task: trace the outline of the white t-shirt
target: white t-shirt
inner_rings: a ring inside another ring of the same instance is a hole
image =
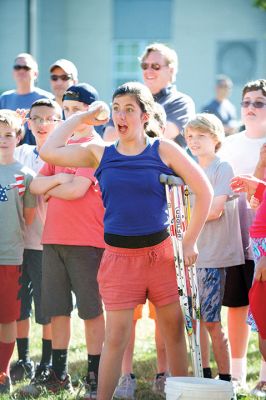
[[[266,136],[262,138],[250,138],[247,136],[245,131],[238,133],[234,134],[226,138],[221,148],[218,153],[219,157],[228,161],[232,165],[235,175],[244,174],[252,174],[254,171],[257,163],[259,159],[260,150],[262,146],[266,141]]]
[[[45,222],[47,205],[44,201],[42,196],[37,196],[37,205],[35,217],[33,223],[30,225],[26,226],[25,235],[25,249],[42,250],[41,240],[44,223]],[[35,145],[24,144],[15,148],[15,158],[22,164],[30,168],[37,174],[44,164],[44,162],[39,156]]]
[[[266,143],[266,136],[261,138],[250,138],[246,135],[246,131],[235,134],[226,138],[221,148],[218,153],[220,157],[228,161],[232,165],[235,175],[244,174],[253,174],[259,159],[260,151],[263,144]],[[253,256],[250,244],[249,233],[249,229],[256,213],[250,207],[249,203],[247,202],[245,193],[240,195],[239,202],[239,212],[243,245],[246,259],[253,259]]]

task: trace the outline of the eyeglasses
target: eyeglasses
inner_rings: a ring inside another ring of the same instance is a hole
[[[253,102],[249,101],[243,101],[240,103],[243,108],[247,108],[252,105],[254,108],[261,109],[266,106],[266,103],[265,103],[261,101],[257,101]]]
[[[143,62],[143,63],[140,64],[140,65],[143,70],[148,70],[146,69],[150,68],[154,70],[157,71],[164,67],[168,67],[168,65],[161,65],[157,63],[151,63],[151,64]]]
[[[52,74],[50,77],[50,78],[52,81],[56,81],[60,79],[60,80],[65,81],[69,81],[67,80],[73,79],[71,74],[66,74],[58,75]]]
[[[60,119],[50,118],[44,119],[40,117],[36,116],[35,116],[31,118],[28,118],[34,123],[39,125],[44,124],[45,124],[49,125],[54,123],[60,121]]]
[[[17,71],[21,70],[30,71],[31,69],[31,67],[24,65],[15,65],[14,64],[13,69]]]

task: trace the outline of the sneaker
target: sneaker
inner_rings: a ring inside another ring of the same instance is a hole
[[[9,394],[11,391],[11,386],[10,379],[4,372],[0,372],[0,394]]]
[[[162,395],[166,395],[165,394],[164,388],[165,389],[166,378],[170,376],[169,375],[167,372],[162,375],[156,376],[153,382],[152,389],[154,393]]]
[[[94,373],[95,372],[89,372],[87,376],[84,378],[81,386],[76,397],[78,399],[88,400],[97,399],[97,379]],[[82,396],[81,394],[82,390],[85,389],[85,392]]]
[[[10,371],[11,382],[14,384],[18,382],[22,381],[26,379],[32,379],[34,375],[34,363],[31,359],[29,362],[25,362],[22,360],[18,360],[16,363],[11,366]]]
[[[232,378],[232,382],[233,388],[235,393],[245,392],[249,390],[248,389],[246,382],[242,381],[244,380],[235,379],[237,378]]]
[[[51,366],[47,364],[42,364],[42,363],[40,364],[36,364],[35,372],[34,377],[35,382],[39,378],[44,374],[48,374],[51,368]]]
[[[48,392],[56,394],[62,391],[67,391],[73,394],[73,389],[72,387],[70,375],[67,374],[64,380],[62,381],[57,378],[53,370],[49,368],[49,370],[44,371],[38,376],[32,379],[31,383],[20,390],[20,395],[26,397],[28,396],[37,397]]]
[[[266,381],[259,381],[256,386],[251,390],[250,394],[261,398],[266,398]]]
[[[136,385],[136,381],[135,377],[132,377],[131,374],[127,374],[120,377],[119,381],[114,393],[113,397],[116,398],[122,398],[128,400],[134,400],[135,398]]]

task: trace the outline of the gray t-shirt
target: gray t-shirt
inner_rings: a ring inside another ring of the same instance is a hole
[[[204,171],[208,178],[214,190],[214,196],[228,195],[223,215],[218,219],[206,222],[201,233],[197,243],[198,244],[199,256],[196,263],[196,267],[207,268],[219,268],[239,265],[244,263],[244,256],[241,235],[238,208],[238,199],[236,199],[230,187],[230,181],[234,174],[232,167],[229,163],[216,157],[212,162]]]
[[[0,224],[1,228],[0,245],[0,265],[22,265],[24,246],[24,237],[25,223],[23,215],[23,207],[32,208],[36,206],[36,197],[29,192],[29,185],[35,173],[18,162],[15,162],[7,165],[0,164]]]

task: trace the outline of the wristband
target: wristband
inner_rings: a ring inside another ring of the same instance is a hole
[[[254,197],[260,201],[260,202],[262,201],[265,188],[265,184],[263,183],[259,183],[254,194]]]

